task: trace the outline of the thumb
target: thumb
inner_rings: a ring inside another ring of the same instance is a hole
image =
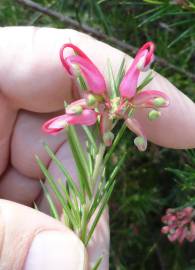
[[[19,204],[4,200],[0,200],[0,270],[42,270],[44,269],[51,270],[55,269],[83,270],[87,269],[85,248],[81,242],[73,232],[57,221],[46,215],[40,212]]]

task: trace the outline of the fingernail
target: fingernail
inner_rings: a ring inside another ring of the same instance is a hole
[[[38,234],[34,239],[29,250],[24,266],[24,270],[65,270],[63,269],[72,270],[85,270],[85,252],[84,247],[80,240],[72,233],[68,231],[69,232],[51,231],[45,231]]]

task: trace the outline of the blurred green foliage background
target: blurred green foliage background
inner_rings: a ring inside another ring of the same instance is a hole
[[[113,158],[113,167],[125,147],[129,151],[128,158],[119,176],[117,188],[113,195],[110,208],[111,218],[111,264],[110,269],[123,270],[195,270],[195,243],[185,243],[181,246],[169,243],[165,236],[161,235],[160,230],[162,226],[161,217],[165,212],[166,208],[182,206],[186,204],[194,205],[195,175],[195,156],[193,152],[177,150],[164,149],[154,145],[150,145],[146,153],[139,153],[134,147],[129,133],[123,141],[124,143]],[[180,69],[195,75],[195,2],[184,0],[161,1],[149,0],[145,1],[105,0],[40,0],[36,2],[50,9],[55,10],[69,17],[82,24],[84,23],[107,34],[134,46],[138,47],[148,40],[152,40],[156,43],[157,49],[156,54]],[[29,25],[59,27],[70,27],[69,24],[65,25],[57,20],[29,8],[24,7],[16,1],[8,0],[0,0],[0,26],[21,25]],[[156,70],[164,75],[186,94],[195,99],[195,88],[193,79],[167,66],[156,64]]]

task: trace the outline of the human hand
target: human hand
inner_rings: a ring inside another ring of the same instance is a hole
[[[72,83],[63,68],[59,60],[59,50],[62,44],[70,41],[80,47],[93,61],[106,76],[107,62],[109,58],[116,73],[125,54],[103,43],[97,41],[88,36],[72,30],[41,29],[28,27],[11,28],[1,28],[0,33],[0,103],[1,107],[0,124],[0,143],[1,147],[0,158],[0,197],[11,201],[0,200],[0,227],[0,269],[5,270],[37,270],[45,268],[49,270],[56,269],[87,269],[88,265],[86,254],[83,245],[75,235],[63,225],[49,217],[35,210],[22,206],[21,203],[31,207],[33,201],[37,202],[39,209],[47,213],[48,209],[45,197],[41,194],[41,188],[38,180],[43,177],[34,159],[34,154],[38,155],[48,167],[55,179],[60,178],[59,173],[54,165],[49,159],[41,143],[45,140],[57,155],[69,169],[71,174],[76,177],[69,147],[63,133],[56,136],[50,136],[42,133],[41,128],[43,123],[63,110],[63,101],[72,101]],[[153,142],[166,147],[181,148],[195,147],[195,107],[191,100],[180,92],[164,78],[157,74],[150,84],[150,89],[155,89],[166,92],[170,98],[171,104],[156,122],[148,122],[145,111],[140,111],[137,115],[145,130],[148,139]],[[104,253],[104,260],[100,269],[104,270],[108,269],[109,232],[107,214],[105,213],[97,227],[93,241],[88,250],[89,264],[91,265]],[[131,57],[125,56],[127,62],[131,62]],[[19,204],[11,202],[16,200]]]

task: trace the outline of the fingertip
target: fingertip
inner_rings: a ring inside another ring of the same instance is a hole
[[[56,269],[85,270],[87,262],[85,250],[84,246],[77,236],[69,229],[59,222],[48,216],[38,211],[22,205],[4,200],[0,200],[0,226],[3,228],[0,232],[0,249],[1,251],[0,256],[1,266],[3,266],[2,270],[9,270],[13,269],[18,270],[25,269],[29,270],[34,269],[40,270],[44,269],[51,270]]]
[[[34,238],[32,242],[26,258],[24,266],[24,270],[40,270],[44,269],[51,270],[56,269],[61,270],[65,269],[76,270],[82,270],[86,269],[86,257],[84,245],[78,239],[73,233],[62,232],[56,231],[43,231]]]

